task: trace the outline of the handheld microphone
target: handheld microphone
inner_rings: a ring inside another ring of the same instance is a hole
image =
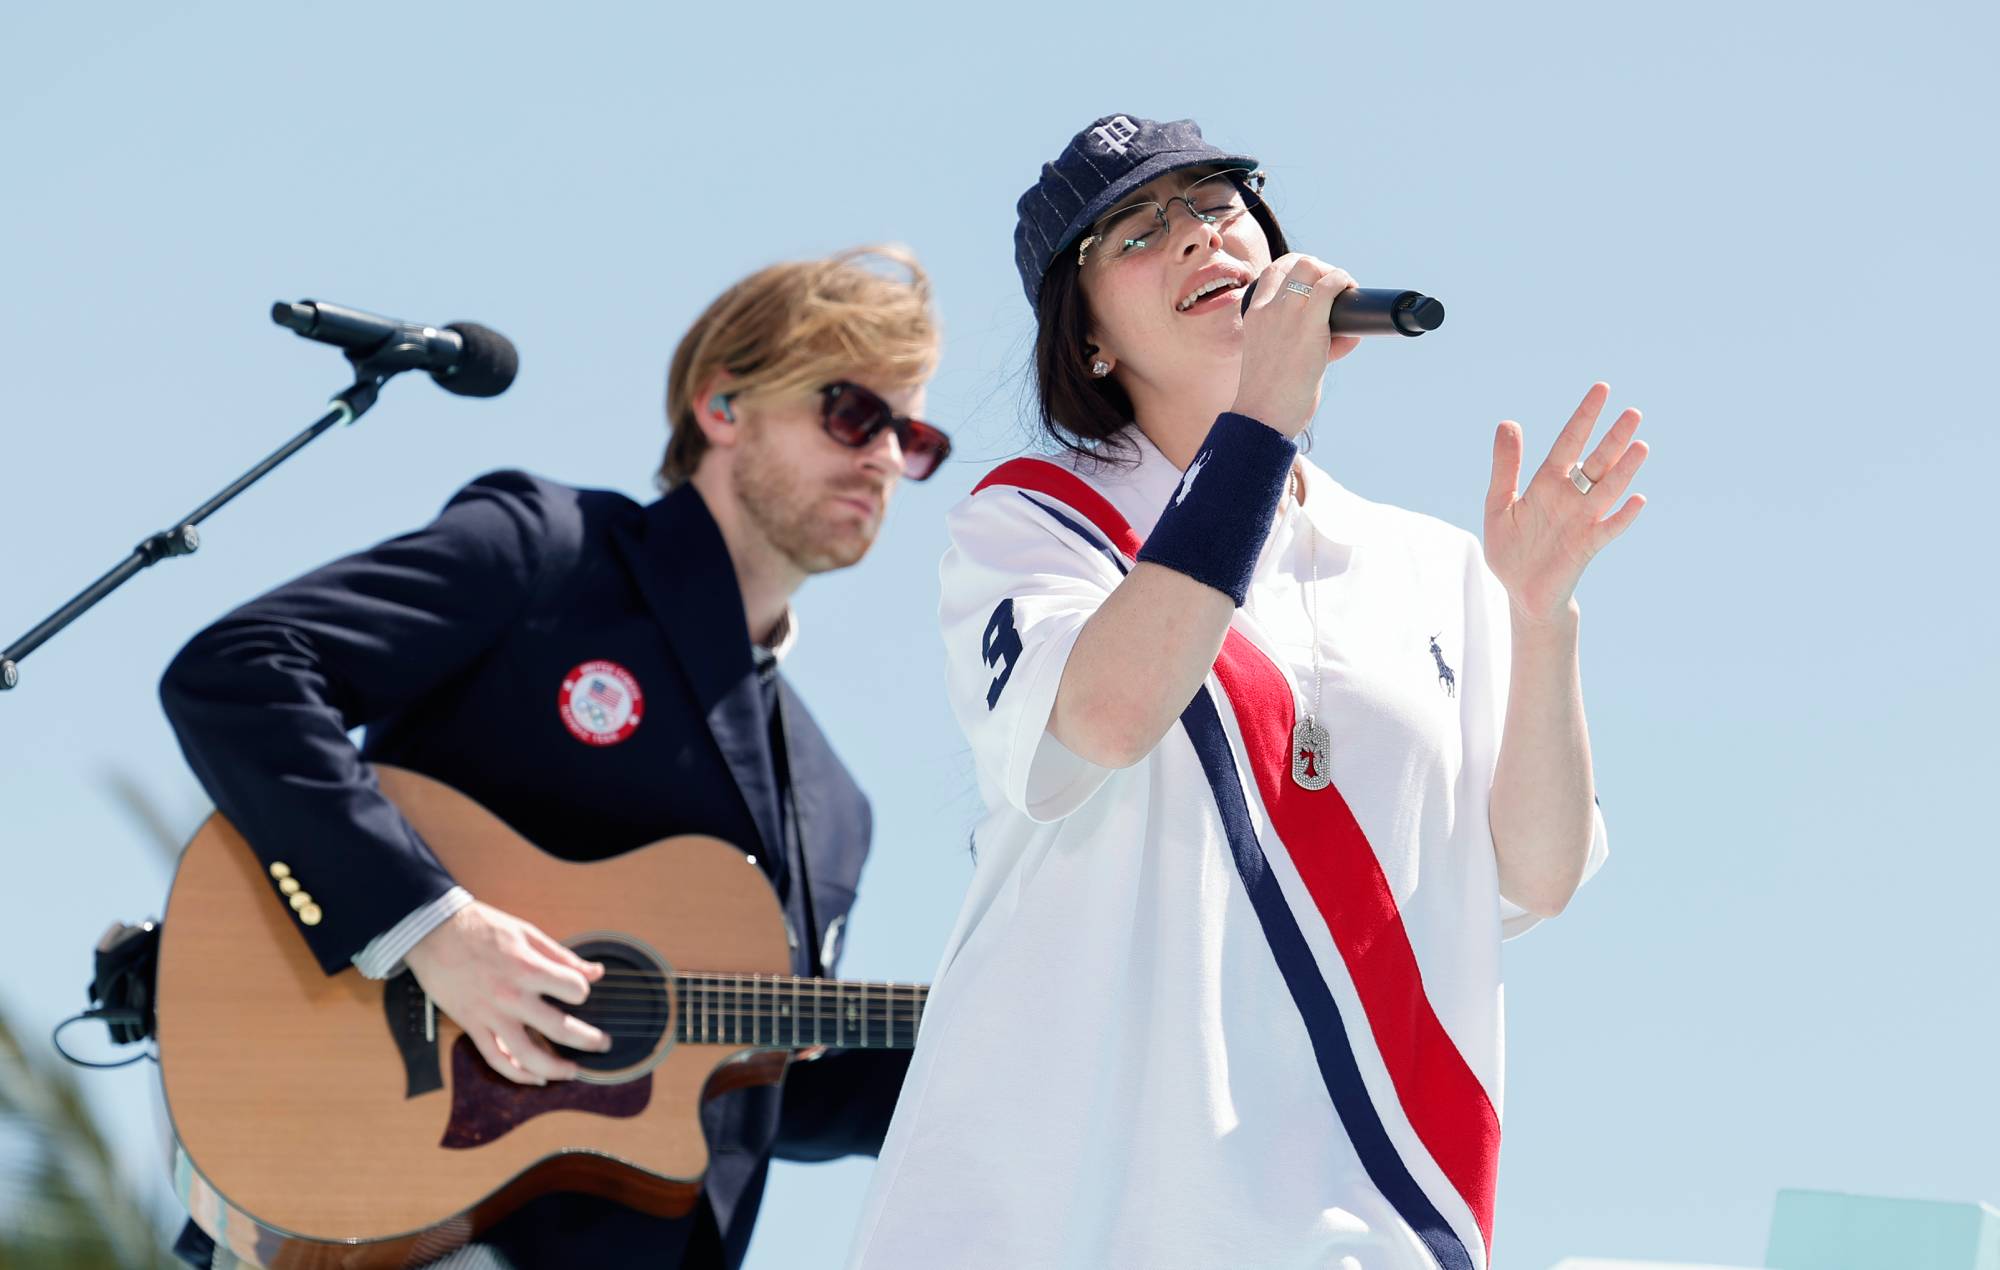
[[[1444,320],[1444,307],[1438,300],[1410,290],[1355,288],[1346,289],[1334,301],[1329,319],[1331,334],[1353,336],[1387,334],[1415,337],[1438,328]],[[1246,314],[1257,283],[1253,280],[1245,289],[1241,310]]]
[[[385,369],[424,369],[446,391],[473,397],[494,397],[512,384],[518,370],[518,353],[505,336],[475,323],[457,322],[440,329],[308,299],[295,303],[280,301],[271,306],[272,321],[306,338],[343,348],[351,359]]]

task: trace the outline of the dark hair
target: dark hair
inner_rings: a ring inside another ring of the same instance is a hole
[[[1089,367],[1097,349],[1088,339],[1091,320],[1074,241],[1060,251],[1043,276],[1038,299],[1034,363],[1041,433],[1060,447],[1077,455],[1116,462],[1137,460],[1136,447],[1120,433],[1134,420],[1130,397],[1112,378],[1092,376]],[[1289,252],[1285,237],[1268,204],[1260,199],[1249,210],[1264,230],[1274,259]]]

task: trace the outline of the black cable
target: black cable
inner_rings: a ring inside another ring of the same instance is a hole
[[[51,1033],[51,1044],[62,1058],[73,1065],[94,1070],[111,1070],[126,1067],[143,1060],[158,1062],[157,1053],[144,1051],[127,1059],[114,1062],[98,1062],[80,1058],[70,1053],[63,1045],[60,1039],[62,1032],[76,1023],[87,1021],[100,1021],[110,1025],[128,1025],[143,1026],[146,1021],[146,1014],[138,1009],[103,1008],[86,1011],[59,1022]]]

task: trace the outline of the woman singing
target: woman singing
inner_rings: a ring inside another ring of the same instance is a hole
[[[1629,409],[1586,451],[1609,390],[1594,385],[1521,491],[1521,428],[1498,426],[1481,542],[1456,527],[1352,494],[1294,445],[1314,417],[1324,370],[1358,343],[1329,335],[1329,313],[1349,274],[1286,246],[1252,159],[1209,146],[1195,125],[1112,115],[1080,131],[1019,202],[1015,260],[1038,319],[1036,367],[1043,421],[1062,457],[1005,463],[952,513],[941,610],[952,704],[975,757],[988,814],[976,833],[976,875],[940,971],[857,1239],[859,1267],[1342,1267],[1346,1270],[1484,1270],[1491,1240],[1503,1070],[1499,942],[1559,912],[1606,854],[1580,687],[1577,581],[1592,557],[1633,522],[1644,500],[1621,499],[1647,453]]]

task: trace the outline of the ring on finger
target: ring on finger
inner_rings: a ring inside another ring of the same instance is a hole
[[[1306,297],[1310,297],[1315,289],[1311,285],[1292,279],[1287,279],[1284,285],[1285,290]]]
[[[1582,463],[1578,462],[1572,466],[1568,474],[1569,479],[1575,488],[1582,494],[1588,494],[1597,482],[1584,471]]]

